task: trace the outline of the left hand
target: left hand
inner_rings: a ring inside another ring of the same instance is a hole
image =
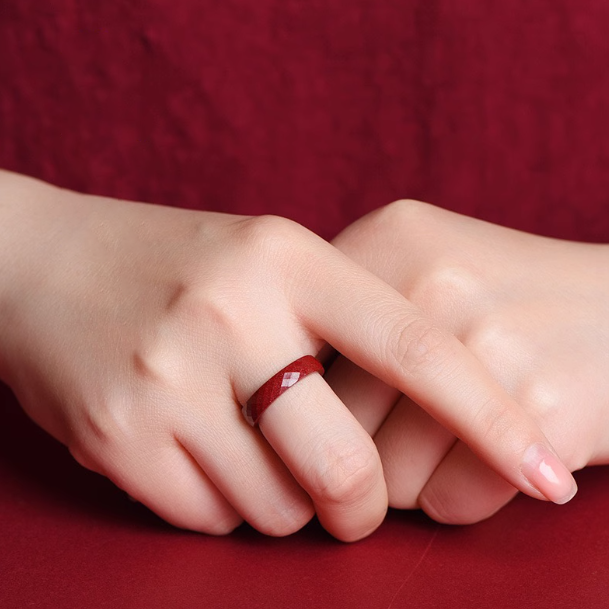
[[[571,471],[590,465],[609,462],[609,246],[558,241],[511,230],[459,215],[416,201],[400,201],[369,214],[346,229],[334,241],[335,246],[398,290],[468,347],[514,399],[533,417]],[[470,523],[488,517],[512,499],[517,490],[489,468],[463,442],[411,400],[340,356],[325,376],[331,387],[375,440],[382,462],[392,508],[421,508],[439,522]],[[495,425],[505,425],[500,416]]]

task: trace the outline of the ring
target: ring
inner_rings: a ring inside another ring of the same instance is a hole
[[[273,376],[256,391],[242,408],[242,413],[250,425],[255,426],[258,422],[262,414],[279,396],[305,377],[312,373],[317,372],[323,375],[324,369],[321,363],[314,356],[308,355],[296,360],[281,370]]]

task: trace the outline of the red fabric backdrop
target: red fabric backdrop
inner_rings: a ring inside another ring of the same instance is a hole
[[[328,238],[365,212],[403,196],[417,198],[506,225],[558,237],[609,242],[609,4],[603,0],[335,0],[103,0],[0,0],[0,166],[93,193],[187,207],[249,214],[272,213],[290,216]],[[287,540],[265,539],[245,527],[226,540],[173,531],[128,502],[108,483],[72,464],[65,450],[28,423],[7,391],[0,396],[0,607],[224,607],[240,605],[251,607],[467,607],[607,607],[609,591],[608,470],[600,468],[580,474],[581,495],[569,506],[558,508],[520,498],[488,522],[465,528],[441,527],[416,514],[394,513],[372,538],[354,546],[339,545],[313,525]]]

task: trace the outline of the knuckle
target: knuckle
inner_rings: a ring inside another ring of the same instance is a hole
[[[394,333],[395,339],[390,345],[390,355],[396,362],[400,368],[411,376],[417,377],[423,375],[427,377],[437,372],[443,365],[449,352],[449,347],[447,343],[447,335],[441,330],[424,319],[418,318],[406,323]]]
[[[132,447],[139,445],[143,439],[159,435],[159,427],[155,415],[149,416],[151,412],[142,412],[142,407],[123,391],[119,391],[114,395],[105,395],[89,401],[79,410],[78,417],[73,420],[74,433],[68,445],[70,450],[77,460],[89,469],[95,469],[91,464],[98,463],[100,467],[107,467],[112,463],[124,462]],[[141,420],[146,415],[146,425],[142,425]]]
[[[564,394],[556,384],[549,382],[544,378],[535,377],[529,380],[520,390],[518,396],[521,402],[531,413],[538,424],[543,428],[551,427],[554,422],[563,418],[561,415],[561,409],[564,399]]]
[[[171,304],[167,306],[168,318],[171,321],[175,319],[181,324],[186,327],[196,326],[200,322],[203,315],[208,315],[212,318],[224,319],[230,310],[231,297],[229,281],[223,282],[215,278],[199,287],[192,286],[183,288],[171,298]]]
[[[500,312],[484,315],[469,327],[463,329],[463,342],[468,349],[484,366],[491,375],[509,394],[522,403],[520,392],[522,385],[521,374],[516,376],[513,372],[516,362],[523,368],[525,362],[534,362],[534,354],[530,337],[525,334],[522,328],[509,322]]]
[[[240,244],[241,256],[237,265],[239,269],[238,275],[232,275],[232,286],[243,289],[244,281],[249,284],[273,286],[282,290],[293,283],[297,277],[304,273],[309,273],[319,253],[315,244],[316,239],[325,244],[322,240],[302,226],[292,220],[272,215],[266,215],[248,219],[237,227],[239,233],[237,237]]]
[[[183,290],[174,298],[170,309],[161,324],[160,331],[139,351],[133,355],[133,368],[139,377],[158,378],[172,377],[179,371],[181,363],[185,368],[190,368],[188,362],[184,360],[184,346],[188,344],[201,350],[201,345],[211,346],[209,337],[215,335],[234,344],[243,337],[247,319],[247,312],[252,310],[251,297],[243,282],[226,275],[222,277],[213,278],[201,286],[194,286]]]
[[[481,356],[495,352],[498,347],[502,345],[507,345],[505,341],[509,339],[511,335],[501,322],[493,317],[485,316],[483,319],[479,320],[475,326],[469,330],[465,338],[466,346]]]
[[[176,369],[178,365],[175,354],[163,345],[154,344],[154,346],[144,349],[135,349],[131,355],[131,369],[132,375],[136,383],[151,383],[158,385],[167,387],[173,384],[172,380],[176,375]]]
[[[269,215],[260,216],[249,218],[239,225],[240,234],[246,245],[246,249],[252,252],[266,253],[279,251],[285,254],[285,250],[293,246],[296,237],[301,234],[306,230],[296,222],[279,216]]]
[[[405,221],[413,222],[422,220],[424,216],[428,216],[434,208],[432,205],[413,199],[399,199],[381,208],[382,212],[394,220],[398,218]]]
[[[382,475],[380,461],[372,440],[349,443],[341,442],[331,443],[321,464],[311,472],[311,481],[312,493],[316,500],[327,505],[334,505],[355,504],[364,499],[372,490]]]
[[[85,409],[80,422],[83,435],[89,441],[93,440],[95,444],[104,450],[108,450],[111,446],[119,444],[123,439],[131,436],[134,431],[128,416],[128,408],[122,400],[101,400]]]
[[[434,208],[430,205],[419,201],[407,199],[401,199],[393,202],[377,209],[365,216],[367,228],[372,234],[377,234],[381,231],[388,230],[392,233],[395,232],[396,225],[401,229],[411,231],[422,227],[427,222],[431,212]]]
[[[232,285],[216,282],[211,285],[207,286],[205,290],[195,296],[191,305],[193,310],[188,314],[191,322],[188,327],[194,325],[207,334],[214,332],[233,340],[239,337],[236,334],[243,325],[244,313],[248,307],[246,296]]]
[[[484,298],[484,287],[480,276],[466,265],[460,264],[453,260],[444,260],[440,259],[435,261],[431,270],[423,274],[414,282],[409,293],[410,299],[426,311],[434,314],[451,311],[460,308],[465,302],[470,309]]]
[[[510,323],[506,317],[498,312],[482,315],[471,328],[465,333],[464,340],[467,347],[486,363],[490,364],[501,355],[509,352],[518,353],[521,360],[525,360],[532,357],[530,340],[516,324]]]

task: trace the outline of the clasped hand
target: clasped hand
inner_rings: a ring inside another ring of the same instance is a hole
[[[369,214],[346,229],[334,240],[334,245],[397,289],[442,328],[456,336],[492,375],[545,434],[571,472],[590,464],[609,463],[609,246],[548,239],[503,228],[414,201],[401,201]],[[517,493],[516,487],[484,463],[486,451],[510,440],[509,419],[501,409],[489,410],[486,424],[495,429],[494,442],[478,448],[478,452],[427,413],[412,395],[402,395],[342,357],[327,375],[328,382],[374,440],[382,460],[390,505],[397,508],[422,508],[436,520],[449,523],[471,523],[490,516]]]
[[[0,286],[0,377],[12,387],[28,415],[68,447],[78,462],[108,478],[175,526],[215,534],[228,533],[244,519],[263,533],[282,536],[298,530],[316,513],[325,528],[341,540],[356,540],[376,529],[389,506],[422,508],[439,521],[469,522],[489,515],[519,490],[538,498],[563,503],[575,493],[574,481],[547,438],[571,470],[604,457],[606,440],[600,433],[607,392],[592,386],[608,360],[590,344],[608,336],[607,327],[595,327],[601,305],[590,285],[603,268],[588,264],[588,246],[564,245],[478,223],[418,204],[397,204],[362,219],[338,237],[334,247],[291,221],[273,217],[250,218],[153,206],[80,195],[10,174],[0,175],[2,282]],[[318,354],[327,343],[341,353],[325,380],[315,373],[288,390],[264,413],[259,428],[251,428],[240,414],[241,404],[276,371],[304,354]],[[572,297],[561,304],[560,274],[567,259],[574,277],[586,266]],[[554,360],[545,358],[558,326],[561,336]],[[578,309],[578,329],[570,334],[564,319]],[[575,370],[570,353],[579,353]]]

